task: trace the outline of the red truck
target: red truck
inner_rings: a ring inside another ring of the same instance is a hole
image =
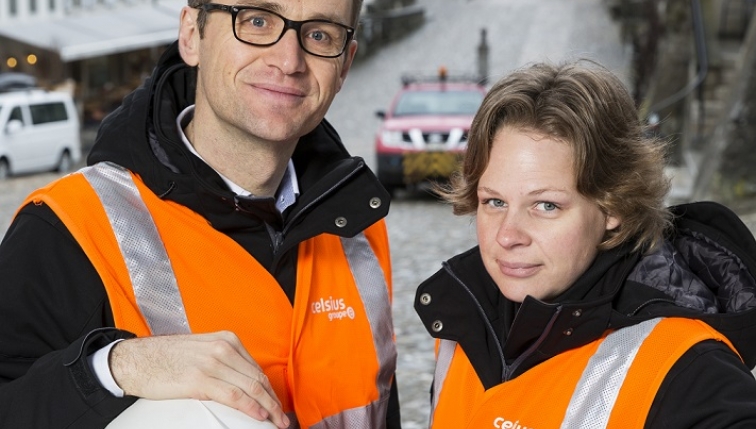
[[[412,188],[429,181],[446,179],[459,167],[459,161],[467,146],[467,137],[471,122],[487,90],[476,78],[467,76],[450,76],[443,68],[433,77],[404,76],[401,88],[393,99],[388,110],[375,112],[383,121],[375,136],[375,146],[378,178],[387,190],[391,193],[400,188]]]

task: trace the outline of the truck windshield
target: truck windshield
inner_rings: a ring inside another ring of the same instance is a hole
[[[471,116],[475,114],[483,99],[483,93],[476,91],[413,91],[404,93],[399,100],[396,106],[393,116],[428,115],[464,115]]]

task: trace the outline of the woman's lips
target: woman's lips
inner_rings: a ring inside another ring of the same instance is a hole
[[[497,263],[502,274],[512,277],[521,278],[525,278],[533,275],[539,271],[542,265],[536,264],[516,262],[499,261]]]

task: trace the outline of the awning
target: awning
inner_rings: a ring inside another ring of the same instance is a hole
[[[150,2],[139,2],[132,5],[120,3],[109,7],[101,6],[93,10],[78,10],[64,18],[4,23],[0,28],[0,35],[30,45],[58,53],[64,62],[79,60],[164,45],[176,40],[178,33],[180,9],[187,4],[186,0],[154,0]]]

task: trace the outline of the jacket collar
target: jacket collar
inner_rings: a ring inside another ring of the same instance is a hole
[[[566,350],[583,345],[600,337],[611,327],[614,313],[612,302],[637,258],[623,249],[601,253],[588,270],[570,289],[549,304],[529,296],[519,305],[505,299],[484,268],[478,248],[476,247],[449,260],[445,267],[419,286],[415,302],[416,311],[432,336],[459,342],[486,389],[518,375],[535,365]],[[433,327],[442,326],[439,332]]]

